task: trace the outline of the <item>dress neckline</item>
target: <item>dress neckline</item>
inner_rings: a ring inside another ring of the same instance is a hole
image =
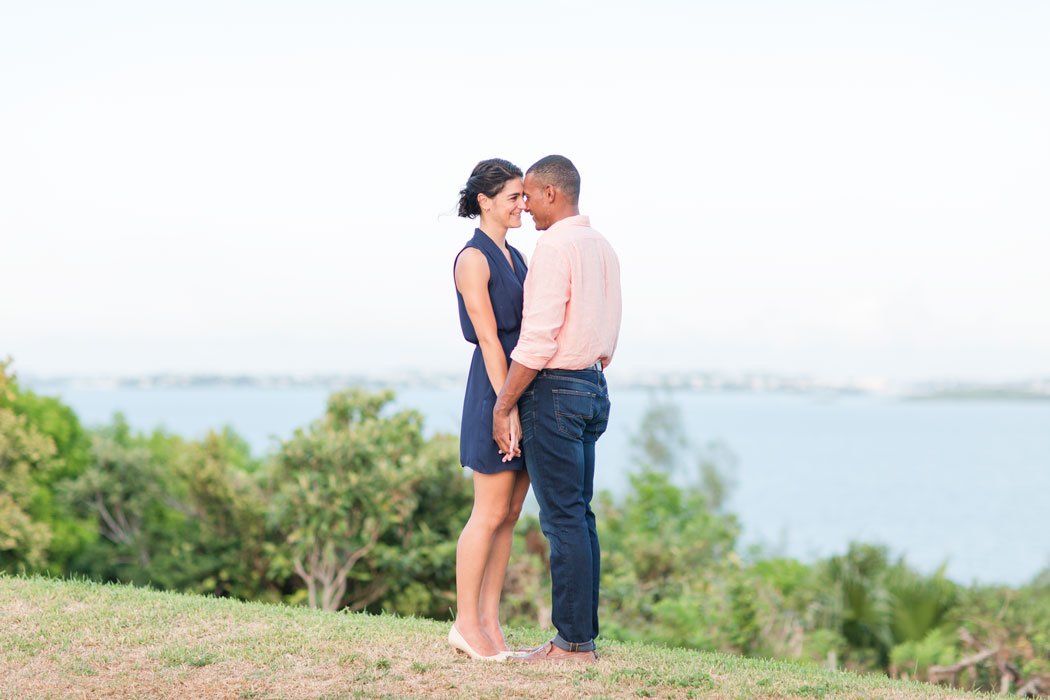
[[[516,268],[513,262],[513,250],[511,246],[505,242],[508,250],[507,251],[511,259],[508,261],[508,256],[503,254],[503,252],[495,241],[488,236],[482,229],[476,227],[475,234],[475,239],[481,237],[490,246],[502,261],[508,265],[513,275],[517,276]]]

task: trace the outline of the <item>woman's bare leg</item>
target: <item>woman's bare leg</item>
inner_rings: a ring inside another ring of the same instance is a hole
[[[526,470],[513,472],[516,476],[509,497],[507,515],[496,531],[485,567],[480,589],[480,604],[479,617],[482,630],[498,650],[503,651],[507,650],[499,621],[499,606],[504,580],[512,545],[513,531],[529,488],[530,481]]]
[[[490,656],[500,651],[484,633],[481,627],[479,613],[483,577],[493,546],[494,536],[507,519],[509,506],[516,482],[516,471],[504,471],[489,475],[473,472],[474,504],[471,515],[458,540],[456,560],[457,612],[455,626],[474,651],[484,656]]]

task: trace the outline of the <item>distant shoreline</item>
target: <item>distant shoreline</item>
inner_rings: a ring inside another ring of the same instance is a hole
[[[775,395],[808,395],[831,398],[843,398],[853,396],[881,396],[910,401],[948,401],[952,402],[991,401],[1050,401],[1050,378],[998,384],[967,381],[948,381],[899,383],[878,379],[836,381],[815,379],[810,377],[766,374],[696,373],[639,373],[616,376],[617,389],[707,393],[729,393]],[[271,390],[314,389],[333,391],[356,386],[372,389],[427,389],[448,390],[462,388],[466,377],[452,373],[400,372],[378,375],[300,374],[247,375],[166,373],[122,376],[105,375],[85,376],[29,376],[22,378],[27,386],[42,391],[87,390],[249,389]]]
[[[988,390],[971,390],[945,391],[926,394],[919,394],[901,397],[906,401],[927,401],[963,402],[978,401],[1041,402],[1050,401],[1050,394],[1026,391],[986,389]]]

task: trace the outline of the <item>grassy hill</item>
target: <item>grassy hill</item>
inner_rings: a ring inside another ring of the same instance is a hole
[[[928,685],[828,671],[802,665],[632,644],[601,642],[599,663],[591,667],[541,667],[471,662],[446,644],[447,624],[428,620],[338,613],[153,591],[126,586],[0,576],[0,697],[24,700],[39,698],[317,699],[366,698],[542,698],[549,700],[585,698],[908,698],[989,697],[955,692]],[[519,647],[539,645],[549,637],[537,630],[508,629],[508,642]]]

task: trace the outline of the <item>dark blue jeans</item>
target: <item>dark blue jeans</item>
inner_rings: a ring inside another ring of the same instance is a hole
[[[541,370],[518,404],[523,433],[522,443],[526,466],[539,507],[541,528],[549,542],[552,583],[552,621],[558,633],[553,642],[566,651],[587,651],[595,649],[594,640],[599,631],[597,614],[599,594],[600,552],[594,515],[591,509],[595,463],[595,443],[607,427],[610,405],[605,377],[599,370]]]

